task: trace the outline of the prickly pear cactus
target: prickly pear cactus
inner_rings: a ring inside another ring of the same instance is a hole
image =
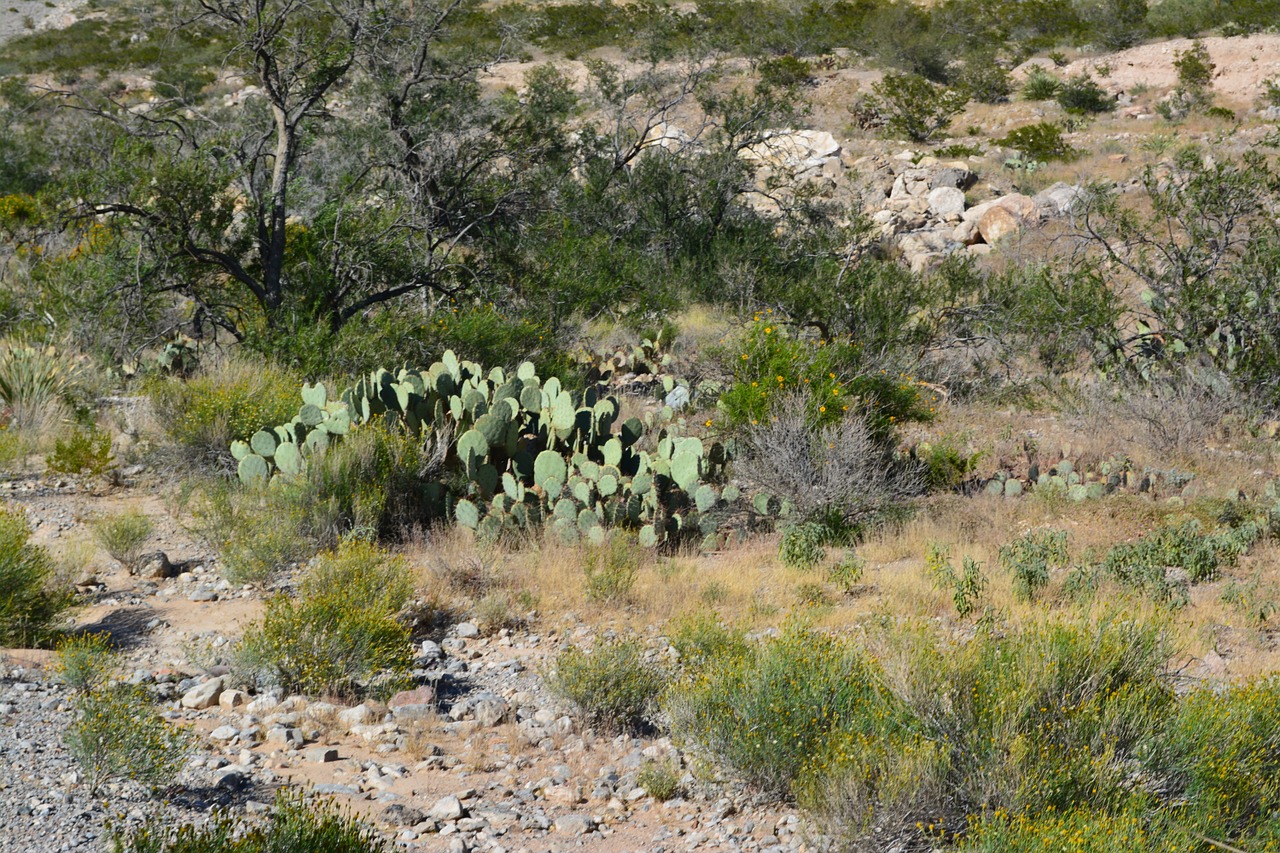
[[[453,435],[442,478],[427,488],[437,499],[437,514],[491,538],[549,524],[564,541],[598,541],[611,526],[637,530],[641,542],[651,547],[687,540],[715,548],[719,543],[717,518],[744,499],[735,487],[725,485],[726,448],[683,435],[668,409],[620,422],[620,402],[597,387],[571,392],[556,377],[540,378],[531,363],[522,364],[510,375],[498,367],[488,371],[449,352],[422,372],[375,370],[335,396],[320,384],[303,386],[298,415],[288,423],[261,432],[231,447],[245,484],[305,475],[309,457],[323,452],[354,430],[376,425],[423,436],[432,432]]]

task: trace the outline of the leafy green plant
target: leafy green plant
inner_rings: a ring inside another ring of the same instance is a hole
[[[215,808],[209,821],[199,825],[189,824],[175,826],[171,815],[153,814],[139,827],[113,832],[111,853],[311,853],[388,853],[393,847],[377,831],[354,817],[341,814],[328,805],[318,806],[303,790],[280,788],[265,821],[252,821]]]
[[[1071,146],[1063,137],[1062,129],[1059,125],[1048,122],[1038,122],[1014,130],[998,141],[1000,145],[1014,149],[1025,157],[1041,161],[1049,161],[1056,160],[1069,161],[1079,156],[1079,151]]]
[[[144,688],[125,684],[115,684],[82,693],[77,700],[76,718],[66,733],[66,743],[69,752],[82,768],[89,793],[92,797],[108,781],[134,780],[154,790],[168,786],[176,779],[191,748],[190,737],[157,715]]]
[[[1110,549],[1101,562],[1102,571],[1123,585],[1133,588],[1158,601],[1178,606],[1186,603],[1185,583],[1194,583],[1214,579],[1222,568],[1233,566],[1249,549],[1261,533],[1261,524],[1252,521],[1211,533],[1205,533],[1199,521],[1193,519],[1178,525],[1160,527],[1136,541],[1117,545]],[[1185,575],[1182,579],[1172,576],[1170,570],[1179,570]]]
[[[83,391],[84,370],[83,361],[54,346],[19,340],[0,341],[0,400],[8,411],[10,421],[15,429],[52,430],[65,415],[68,408],[75,408]]]
[[[643,648],[634,640],[599,641],[590,652],[576,646],[559,653],[546,680],[553,693],[572,704],[588,725],[610,731],[636,731],[642,728],[655,710],[655,700],[664,687],[664,674],[656,665],[646,661]]]
[[[858,587],[865,573],[866,561],[858,555],[853,548],[846,548],[840,560],[828,569],[827,576],[827,581],[836,586],[847,595],[853,593]]]
[[[889,131],[916,142],[927,142],[947,128],[954,117],[964,110],[970,98],[968,91],[941,86],[915,74],[887,73],[882,80],[872,86],[873,93],[872,108],[879,113]]]
[[[135,569],[144,545],[153,532],[154,524],[149,516],[137,510],[131,510],[105,516],[92,522],[91,527],[97,540],[113,558],[130,570]]]
[[[824,546],[828,538],[828,531],[822,525],[812,522],[787,525],[783,530],[779,545],[779,558],[787,568],[802,570],[810,570],[822,562],[826,554]]]
[[[239,666],[250,681],[312,696],[356,697],[367,694],[386,695],[406,686],[411,662],[409,630],[394,617],[411,596],[412,586],[406,562],[363,540],[350,540],[333,551],[319,556],[302,580],[296,600],[282,594],[269,599],[263,621],[247,630],[237,652]]]
[[[102,476],[114,466],[114,459],[111,453],[111,438],[108,433],[100,432],[95,428],[84,429],[75,426],[67,438],[58,438],[55,442],[54,450],[46,457],[46,467],[51,473],[93,477]]]
[[[45,548],[30,543],[30,530],[22,509],[2,507],[0,511],[0,644],[11,646],[27,646],[44,641],[60,617],[72,604],[72,590],[59,584],[54,572],[53,563]]]
[[[723,622],[712,612],[701,610],[686,615],[674,621],[668,629],[669,638],[681,661],[687,667],[699,666],[722,657],[729,657],[743,653],[748,648],[744,632]]]
[[[73,635],[65,638],[56,646],[57,657],[54,666],[54,673],[63,684],[80,693],[89,693],[103,688],[121,672],[121,666],[109,635],[105,633]]]
[[[923,442],[916,446],[914,453],[924,464],[924,480],[930,490],[949,491],[960,489],[974,474],[986,451],[980,450],[968,453],[966,446],[967,440],[963,435],[947,434],[932,442]]]
[[[665,802],[672,799],[680,793],[681,789],[679,768],[672,759],[662,761],[652,760],[646,761],[637,772],[636,783],[658,802]]]
[[[1065,80],[1056,96],[1056,100],[1069,114],[1080,115],[1110,112],[1116,108],[1116,100],[1089,75],[1083,74]]]
[[[981,564],[967,556],[963,558],[961,571],[957,573],[949,558],[949,548],[938,543],[931,543],[925,561],[926,571],[937,587],[950,591],[957,614],[961,619],[966,618],[974,612],[978,602],[987,586],[987,578],[983,575]]]
[[[1204,43],[1199,40],[1194,40],[1188,50],[1176,52],[1173,65],[1177,75],[1179,89],[1186,93],[1193,102],[1200,104],[1206,104],[1210,97],[1208,90],[1211,85],[1216,68]]]
[[[1034,530],[1011,542],[1001,546],[998,552],[998,564],[1013,575],[1015,595],[1022,600],[1031,601],[1050,582],[1050,568],[1065,568],[1069,560],[1066,532],[1057,530]]]
[[[634,586],[644,555],[643,551],[633,539],[621,531],[615,531],[603,545],[588,547],[583,558],[583,568],[587,598],[592,601],[604,603],[618,602],[626,598]]]

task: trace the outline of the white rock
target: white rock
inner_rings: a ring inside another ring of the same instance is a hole
[[[220,677],[216,677],[196,686],[183,695],[181,702],[182,707],[195,710],[201,710],[210,708],[217,704],[224,687],[224,680]]]
[[[465,811],[460,800],[457,796],[449,795],[437,800],[428,812],[428,816],[435,820],[442,822],[452,820],[457,820],[465,815]]]
[[[951,187],[939,187],[929,192],[927,197],[930,211],[935,217],[944,218],[950,216],[963,214],[965,207],[965,196],[962,190]]]

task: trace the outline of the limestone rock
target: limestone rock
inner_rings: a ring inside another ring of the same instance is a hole
[[[182,707],[194,710],[202,710],[210,708],[218,704],[219,697],[224,687],[224,681],[220,676],[204,682],[194,687],[185,693],[181,700]]]
[[[930,211],[936,218],[946,218],[950,216],[960,216],[965,210],[965,197],[962,190],[952,187],[939,187],[930,191],[927,197]]]
[[[1023,225],[1023,218],[1000,205],[996,205],[987,211],[978,222],[978,229],[985,243],[994,244],[1006,237],[1019,231]]]

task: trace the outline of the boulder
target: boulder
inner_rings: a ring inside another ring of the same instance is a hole
[[[1013,193],[994,200],[994,204],[1008,211],[1024,221],[1037,216],[1037,204],[1032,198],[1020,193]]]
[[[965,197],[962,190],[952,187],[939,187],[930,191],[927,197],[930,213],[935,217],[944,219],[953,216],[960,216],[965,210]]]
[[[1003,206],[995,205],[988,210],[978,222],[978,229],[985,243],[994,244],[1003,238],[1016,233],[1022,228],[1024,219]]]
[[[430,818],[440,822],[456,820],[465,816],[466,812],[458,796],[449,795],[437,800],[427,813]]]
[[[388,706],[392,714],[397,721],[429,719],[435,712],[435,692],[430,686],[423,686],[412,690],[399,692],[390,699]]]
[[[954,166],[949,166],[934,173],[931,177],[929,182],[930,188],[954,188],[962,191],[970,188],[977,182],[977,175],[968,169]]]
[[[224,681],[220,676],[204,682],[188,690],[181,698],[181,707],[193,710],[203,710],[213,707],[218,704],[219,697],[224,688]]]
[[[179,569],[171,563],[166,553],[162,551],[155,551],[141,556],[133,568],[135,573],[144,578],[159,579],[167,579],[177,577],[179,573]]]
[[[1033,197],[1039,212],[1046,216],[1061,216],[1069,214],[1081,203],[1085,191],[1081,186],[1058,182]]]
[[[831,158],[839,158],[841,146],[830,133],[824,131],[804,130],[775,130],[766,132],[763,140],[742,150],[740,156],[749,162],[778,169],[784,169],[796,174],[811,169],[821,170]]]

